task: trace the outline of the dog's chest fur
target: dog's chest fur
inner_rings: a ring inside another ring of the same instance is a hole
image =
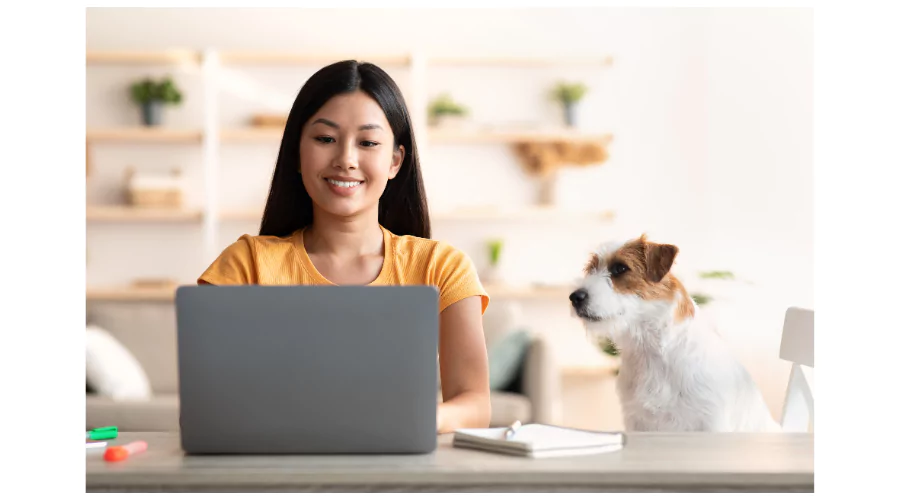
[[[711,332],[699,331],[696,325],[670,329],[642,325],[643,331],[628,334],[618,341],[622,352],[622,361],[617,387],[623,410],[626,429],[633,431],[734,431],[735,421],[732,414],[745,396],[738,394],[746,389],[741,383],[740,365],[732,361]]]

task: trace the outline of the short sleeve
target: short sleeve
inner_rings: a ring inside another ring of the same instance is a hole
[[[197,284],[227,285],[258,284],[258,276],[252,242],[249,236],[244,235],[234,243],[227,247],[197,280]]]
[[[482,314],[484,314],[489,303],[489,297],[481,283],[473,262],[467,254],[449,245],[441,244],[436,248],[435,263],[435,279],[439,292],[439,308],[442,313],[446,308],[462,299],[474,296],[480,296],[482,304]]]

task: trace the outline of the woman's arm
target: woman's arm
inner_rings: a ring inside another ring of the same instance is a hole
[[[439,342],[441,382],[443,401],[438,407],[438,433],[452,432],[459,428],[483,428],[489,425],[491,413],[488,362],[482,322],[482,300],[480,296],[473,296],[461,300],[447,307],[440,315],[440,338]]]

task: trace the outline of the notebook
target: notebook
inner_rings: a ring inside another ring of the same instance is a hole
[[[624,447],[625,441],[624,434],[617,432],[598,432],[541,424],[527,424],[520,427],[515,434],[508,439],[504,438],[507,428],[503,427],[480,429],[460,429],[454,432],[453,443],[454,447],[471,449],[534,458],[588,455],[618,451]]]

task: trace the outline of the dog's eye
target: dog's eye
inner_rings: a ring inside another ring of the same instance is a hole
[[[625,264],[619,263],[614,263],[610,268],[610,274],[614,277],[621,275],[630,270]]]

